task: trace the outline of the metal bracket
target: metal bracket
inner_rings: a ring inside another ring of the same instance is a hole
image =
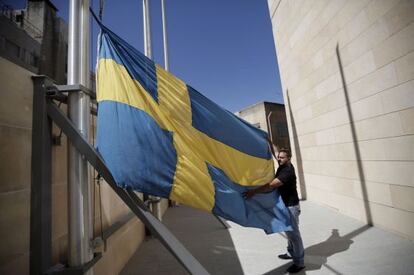
[[[90,89],[82,85],[78,84],[74,85],[55,85],[48,87],[47,86],[47,90],[61,92],[59,93],[66,92],[70,93],[73,92],[84,92],[84,93],[89,95],[92,99],[96,99],[96,94]]]
[[[159,197],[149,196],[149,198],[144,201],[145,204],[148,208],[151,205],[159,203],[161,200],[161,198]]]
[[[84,274],[99,261],[102,257],[102,253],[95,253],[93,259],[83,265],[74,267],[66,267],[62,265],[57,266],[52,268],[44,273],[46,275],[80,275]]]
[[[101,237],[98,237],[94,238],[92,241],[91,239],[90,246],[94,249],[95,249],[103,245],[104,245],[105,242],[104,241]]]
[[[119,229],[135,217],[136,217],[134,213],[130,212],[114,223],[101,233],[103,235],[95,238],[91,241],[91,245],[93,248],[97,248],[103,245],[104,245],[107,240],[112,235]]]
[[[96,100],[96,94],[91,90],[79,84],[80,85],[57,85],[53,84],[45,87],[46,93],[46,97],[49,99],[56,100],[59,102],[66,104],[68,103],[68,95],[64,94],[66,92],[78,92],[82,91],[90,96],[92,100]],[[97,110],[96,101],[95,104],[92,104],[91,109],[91,113],[92,115],[97,116]]]
[[[82,85],[78,84],[74,85],[58,85],[52,84],[45,87],[47,97],[51,99],[53,99],[63,103],[67,104],[68,98],[68,97],[65,93],[79,92],[83,92],[91,97],[91,99],[96,99],[96,94],[91,90]]]

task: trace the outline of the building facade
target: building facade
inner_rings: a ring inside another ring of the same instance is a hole
[[[257,127],[267,132],[271,138],[274,144],[281,148],[290,148],[288,131],[284,104],[275,103],[271,102],[260,102],[245,108],[235,113],[236,115]]]
[[[268,4],[272,25],[288,119],[289,130],[294,157],[308,199],[335,208],[340,212],[360,220],[391,231],[410,239],[414,239],[414,18],[414,1],[378,0],[328,0],[308,1],[268,0]]]
[[[29,35],[11,19],[12,13],[0,13],[0,56],[36,74],[39,72],[39,61],[41,44]]]
[[[0,3],[0,56],[4,57],[12,62],[22,66],[32,72],[38,74],[46,75],[53,79],[58,84],[66,84],[67,74],[68,27],[66,22],[61,18],[57,16],[57,9],[49,0],[29,0],[25,9],[17,10],[10,6]]]

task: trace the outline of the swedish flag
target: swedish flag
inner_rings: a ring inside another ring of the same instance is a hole
[[[276,190],[266,194],[259,194],[248,200],[243,200],[242,193],[253,186],[261,185],[274,179],[274,167],[267,141],[267,134],[225,110],[179,79],[163,69],[101,24],[101,34],[98,49],[97,83],[98,115],[97,148],[120,187],[131,187],[137,191],[174,200],[182,204],[205,210],[245,226],[261,228],[268,233],[290,230],[288,211]]]

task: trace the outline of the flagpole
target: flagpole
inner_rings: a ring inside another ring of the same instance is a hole
[[[143,13],[144,33],[144,53],[148,58],[152,59],[152,55],[151,38],[150,19],[149,4],[149,0],[143,0]]]
[[[163,37],[164,55],[164,67],[166,71],[169,71],[169,65],[168,52],[168,48],[167,29],[166,24],[165,5],[165,0],[161,0],[162,16]]]
[[[89,172],[88,163],[76,149],[68,142],[68,224],[69,229],[68,250],[69,248],[68,262],[70,267],[80,266],[92,260],[93,256],[93,250],[90,244],[93,236],[92,227],[92,208]],[[68,59],[68,72],[67,81],[68,85],[75,85],[80,84],[88,88],[90,87],[89,62],[89,0],[70,0],[69,5]],[[89,140],[90,122],[90,96],[82,91],[77,92],[69,93],[68,98],[68,113],[69,117],[85,138]],[[91,270],[86,273],[90,275],[94,272]]]
[[[150,13],[149,0],[143,0],[143,17],[144,39],[144,53],[148,58],[152,59],[152,51],[151,36],[150,17]],[[152,212],[156,218],[160,220],[161,222],[162,216],[161,218],[160,199],[161,198],[153,196],[149,196],[149,201],[152,202],[151,206]]]

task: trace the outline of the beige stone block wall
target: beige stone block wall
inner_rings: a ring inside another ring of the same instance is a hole
[[[0,57],[0,81],[1,85],[0,102],[0,157],[1,161],[0,168],[0,233],[2,237],[0,248],[0,274],[29,274],[30,212],[31,146],[32,88],[31,73],[11,63]]]
[[[347,215],[365,221],[370,217],[373,224],[392,231],[413,240],[414,236],[414,131],[414,15],[414,0],[326,0],[308,1],[268,0],[269,12],[271,18],[292,145],[295,141],[300,147],[292,149],[299,173],[302,173],[308,199],[330,206]],[[337,47],[340,55],[346,88],[343,87],[338,59]]]
[[[29,274],[30,227],[30,195],[31,173],[32,98],[33,90],[30,72],[0,57],[0,160],[0,234],[2,238],[0,249],[0,274]],[[52,176],[52,241],[53,263],[66,262],[67,256],[68,231],[67,224],[67,140],[63,134],[61,146],[52,146],[52,159],[53,163]],[[95,267],[97,274],[118,274],[130,257],[139,246],[144,237],[144,225],[136,218],[135,217],[109,238],[103,257]],[[95,229],[96,234],[100,234],[99,196],[102,201],[102,217],[103,229],[114,223],[130,211],[106,184],[101,183],[101,197],[97,188],[92,188],[96,194]],[[59,130],[54,126],[54,133],[59,135]],[[162,211],[166,210],[166,204],[164,200]],[[103,246],[97,250],[103,250]]]

